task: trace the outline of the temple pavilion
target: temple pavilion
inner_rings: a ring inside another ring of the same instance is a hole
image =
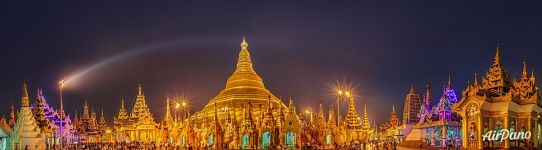
[[[158,142],[158,143],[167,141],[164,139],[160,130],[160,125],[154,121],[154,117],[147,104],[141,85],[139,85],[137,95],[133,106],[130,114],[125,110],[124,100],[121,101],[121,107],[117,115],[114,119],[114,136],[113,134],[114,141],[121,142]]]
[[[536,85],[534,73],[529,76],[527,70],[527,62],[523,61],[523,71],[518,79],[511,80],[510,75],[503,67],[500,53],[502,46],[498,45],[496,49],[496,53],[492,64],[482,79],[482,83],[479,83],[477,75],[475,73],[473,84],[469,83],[466,88],[462,91],[461,100],[457,103],[453,105],[454,112],[458,112],[463,119],[461,126],[462,126],[461,138],[464,141],[461,147],[469,149],[487,149],[491,148],[504,149],[509,149],[516,148],[525,149],[529,146],[537,148],[541,148],[540,135],[541,131],[540,122],[540,115],[542,111],[542,103],[539,89]],[[503,142],[483,140],[482,136],[491,131],[499,131],[507,129],[511,132],[531,132],[531,137],[527,139],[511,140],[507,137]]]
[[[424,100],[424,105],[423,103],[418,115],[419,119],[418,123],[414,124],[411,131],[401,145],[411,147],[419,147],[420,143],[425,148],[444,148],[449,145],[460,145],[461,139],[460,140],[461,118],[458,113],[452,111],[452,105],[458,101],[456,95],[451,85],[451,77],[449,77],[448,84],[443,87],[442,95],[436,106],[432,107],[430,106],[431,101],[430,84],[426,84],[426,88]]]

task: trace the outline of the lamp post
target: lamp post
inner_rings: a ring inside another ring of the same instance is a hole
[[[64,113],[63,106],[63,91],[64,83],[64,79],[63,79],[59,82],[60,98],[60,131],[61,137],[60,135],[60,140],[59,145],[61,150],[63,147],[63,137],[64,139],[63,130],[63,121],[64,115],[63,111]]]
[[[185,114],[186,119],[188,119],[188,106],[187,102],[183,101],[182,103],[181,101],[181,106],[184,108],[186,116]]]
[[[178,117],[178,109],[180,108],[180,104],[178,103],[176,103],[175,106],[175,120],[176,120],[180,119]]]

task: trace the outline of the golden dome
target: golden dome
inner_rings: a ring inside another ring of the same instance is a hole
[[[219,111],[224,111],[224,109],[234,112],[240,116],[237,118],[242,118],[243,109],[248,105],[250,100],[255,115],[268,107],[268,100],[270,96],[273,108],[277,108],[282,107],[286,109],[286,105],[266,89],[260,76],[254,71],[253,66],[248,48],[248,44],[244,37],[242,43],[240,44],[241,48],[238,57],[236,68],[232,75],[228,78],[224,89],[221,91],[206,104],[201,110],[196,113],[193,117],[200,118],[204,116],[209,117],[214,113],[214,104],[216,103],[219,108]],[[219,113],[219,118],[223,118],[225,116]]]

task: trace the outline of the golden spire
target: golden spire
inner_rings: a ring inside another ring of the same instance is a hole
[[[370,127],[367,110],[366,107],[366,105],[364,105],[364,111],[363,118],[362,127],[365,129],[369,129]]]
[[[260,88],[265,88],[262,80],[257,74],[254,70],[249,51],[248,50],[248,43],[247,43],[245,38],[243,38],[243,40],[241,44],[240,43],[241,48],[240,52],[239,52],[236,70],[234,72],[228,79],[226,85],[226,89],[229,89],[242,86],[246,86]]]
[[[215,127],[215,131],[221,131],[221,127],[218,117],[218,111],[217,113],[218,109],[217,111],[216,101],[214,104],[214,119]]]
[[[429,106],[430,106],[431,102],[431,95],[430,91],[431,87],[431,84],[428,82],[426,85],[426,90],[424,99],[426,107]]]
[[[409,92],[411,93],[415,93],[416,91],[413,84],[411,84],[411,87]]]
[[[11,110],[10,115],[10,119],[15,119],[15,108],[13,104],[11,104]]]
[[[392,105],[392,112],[395,113],[395,105]]]
[[[290,95],[289,100],[289,113],[291,113],[295,114],[295,107],[293,101],[292,95]]]
[[[27,89],[27,85],[25,81],[23,84],[22,91],[22,105],[20,106],[25,107],[29,107],[29,98]]]
[[[530,80],[533,82],[534,85],[535,82],[534,69],[532,69]]]
[[[166,113],[164,118],[164,122],[167,123],[172,123],[172,119],[173,121],[170,111],[170,102],[169,95],[166,99]]]
[[[138,95],[143,95],[141,84],[138,84]]]
[[[451,86],[451,75],[449,74],[447,86],[447,88],[450,88]]]
[[[322,119],[324,118],[324,114],[323,110],[324,112],[323,107],[323,99],[320,95],[320,100],[319,109],[318,116],[321,120]]]
[[[78,121],[78,117],[79,119],[78,115],[78,111],[79,110],[75,109],[75,114],[74,121]]]
[[[82,118],[87,119],[89,119],[89,111],[88,102],[85,98],[85,102],[83,108],[84,106],[83,111],[83,113]]]
[[[121,98],[121,109],[125,109],[124,100],[124,98]]]
[[[522,77],[523,79],[527,79],[528,78],[527,69],[527,62],[525,59],[523,62],[523,66]]]
[[[336,121],[334,117],[333,116],[335,115],[334,110],[334,108],[332,104],[329,109],[328,116],[328,125],[332,126],[332,127],[336,126]]]
[[[500,50],[502,47],[502,42],[500,41],[498,41],[498,44],[496,48],[496,52],[494,60],[494,64],[501,64]]]

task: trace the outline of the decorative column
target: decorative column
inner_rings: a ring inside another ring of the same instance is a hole
[[[442,141],[441,144],[443,145],[441,146],[446,146],[447,138],[447,127],[448,126],[444,125],[441,127],[442,131],[442,139],[441,137]]]
[[[510,125],[508,124],[510,124],[509,120],[509,116],[508,114],[504,114],[504,128],[508,130],[510,130]],[[507,138],[505,139],[504,148],[507,149],[510,147],[510,143],[509,138]]]
[[[538,136],[539,132],[538,130],[539,126],[538,124],[538,120],[536,117],[534,120],[534,131],[530,132],[532,133],[532,136],[531,136],[533,140],[534,146],[536,148],[538,148],[539,140]]]
[[[477,136],[478,149],[483,149],[482,136],[482,116],[480,113],[477,118],[477,124],[476,122],[477,127],[477,131],[476,134],[477,132],[476,138]]]
[[[434,130],[434,128],[432,127],[433,128],[429,128],[431,132],[431,140],[430,138],[431,142],[430,140],[430,145],[434,145],[435,143],[435,138],[434,133],[435,135]]]
[[[469,128],[467,126],[467,122],[469,122],[468,117],[467,119],[466,115],[461,115],[463,116],[461,117],[466,119],[461,123],[462,125],[462,132],[461,136],[462,134],[461,140],[462,138],[462,146],[464,149],[468,148],[468,144],[469,144],[468,140],[467,136],[468,138],[467,132]]]
[[[533,137],[533,127],[531,123],[532,119],[531,121],[531,117],[530,115],[527,119],[527,131],[523,131],[526,132],[528,131],[531,132],[531,138],[527,139],[527,145],[531,145],[531,143],[533,140],[532,141]]]

